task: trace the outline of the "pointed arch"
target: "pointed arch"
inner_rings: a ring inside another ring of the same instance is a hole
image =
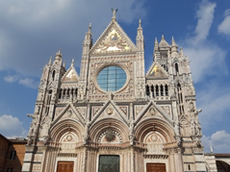
[[[78,142],[83,141],[82,133],[84,133],[84,128],[79,121],[71,119],[65,119],[67,120],[62,120],[53,126],[50,130],[50,136],[52,141],[57,143],[60,142],[61,139],[64,134],[70,131],[74,133],[77,137]]]
[[[129,133],[129,129],[127,125],[123,122],[117,119],[112,118],[108,118],[106,119],[102,119],[93,124],[90,128],[90,132],[89,137],[90,135],[91,141],[92,141],[96,143],[99,139],[100,135],[104,132],[109,128],[110,128],[118,133],[119,133],[120,136],[122,140],[122,142],[127,142],[129,140],[128,137]]]
[[[174,141],[174,131],[172,127],[164,121],[160,119],[153,118],[151,119],[147,119],[138,124],[135,128],[135,136],[138,142],[143,143],[145,137],[149,132],[156,131],[161,134],[164,138],[166,142],[170,142]]]

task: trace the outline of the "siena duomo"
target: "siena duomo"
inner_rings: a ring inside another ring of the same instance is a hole
[[[149,69],[145,71],[144,37],[140,19],[137,32],[135,45],[123,30],[116,20],[116,10],[113,10],[113,18],[105,30],[93,45],[92,41],[91,24],[86,34],[83,43],[80,73],[75,70],[74,61],[66,68],[60,50],[56,54],[55,59],[50,59],[43,69],[33,114],[27,114],[33,119],[28,135],[28,139],[22,171],[27,172],[180,172],[191,171],[195,172],[218,171],[214,155],[205,155],[201,140],[202,135],[201,126],[198,120],[198,115],[202,111],[196,108],[196,95],[190,68],[189,59],[183,52],[182,48],[179,52],[174,37],[169,45],[162,34],[160,42],[155,38],[153,61]]]

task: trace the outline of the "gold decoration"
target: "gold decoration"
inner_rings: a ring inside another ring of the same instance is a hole
[[[129,45],[127,44],[125,40],[123,40],[121,36],[117,33],[117,31],[113,29],[106,38],[98,47],[96,50],[97,53],[104,52],[115,51],[119,51],[123,50],[125,51],[130,49]]]
[[[165,75],[160,69],[158,65],[155,65],[151,72],[150,71],[150,76],[159,77],[164,77]]]

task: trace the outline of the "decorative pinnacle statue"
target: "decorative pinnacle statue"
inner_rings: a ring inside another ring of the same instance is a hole
[[[116,19],[116,14],[118,10],[119,9],[115,9],[115,11],[112,7],[111,9],[113,13],[113,18],[111,19]]]

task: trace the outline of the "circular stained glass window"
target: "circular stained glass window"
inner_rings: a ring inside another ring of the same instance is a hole
[[[97,81],[100,88],[106,91],[116,91],[120,89],[124,86],[125,83],[127,78],[126,73],[122,68],[112,65],[114,66],[111,66],[107,67],[100,71],[100,72],[97,78]]]

